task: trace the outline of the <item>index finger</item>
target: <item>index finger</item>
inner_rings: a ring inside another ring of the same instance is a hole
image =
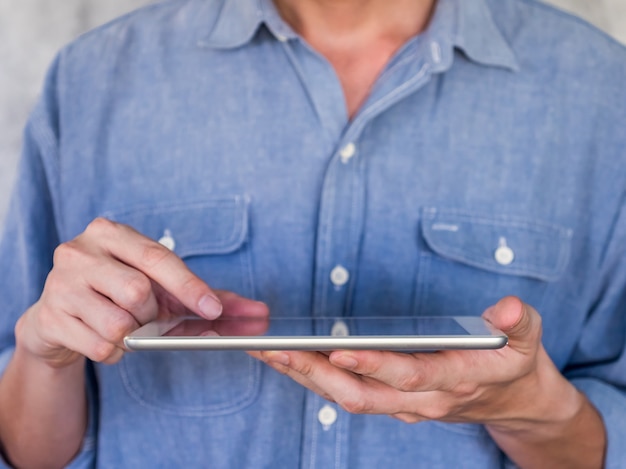
[[[84,233],[88,236],[96,236],[100,241],[100,246],[116,259],[140,271],[153,280],[182,303],[186,307],[193,312],[208,319],[214,319],[222,313],[222,303],[208,285],[189,270],[183,261],[174,253],[166,247],[155,241],[141,234],[129,226],[113,222],[102,218],[93,221]]]

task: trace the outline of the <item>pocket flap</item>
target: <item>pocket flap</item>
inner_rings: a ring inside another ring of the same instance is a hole
[[[168,246],[181,258],[199,255],[230,253],[238,249],[247,239],[248,229],[248,198],[241,196],[214,199],[193,203],[141,206],[118,212],[107,212],[103,216],[113,221],[128,224],[143,234]]]
[[[489,216],[449,209],[427,208],[423,210],[423,220],[421,225],[422,235],[429,248],[442,257],[501,274],[525,276],[547,281],[556,280],[563,272],[569,259],[572,234],[571,230],[552,224],[510,216]]]

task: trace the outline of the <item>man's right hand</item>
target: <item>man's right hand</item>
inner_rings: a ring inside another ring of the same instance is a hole
[[[85,356],[94,361],[111,364],[120,360],[124,353],[123,338],[130,332],[153,319],[185,314],[195,314],[212,320],[222,314],[263,317],[268,315],[267,307],[262,303],[243,298],[230,292],[215,291],[189,270],[181,259],[168,249],[127,226],[104,219],[96,219],[75,239],[59,246],[54,253],[54,265],[48,277],[41,297],[19,320],[16,327],[17,345],[55,368],[72,364]]]

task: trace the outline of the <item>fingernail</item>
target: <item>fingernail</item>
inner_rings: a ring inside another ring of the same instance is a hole
[[[280,364],[284,366],[289,366],[289,361],[290,363],[289,357],[287,354],[280,352],[268,352],[264,354],[264,355],[268,364],[275,363]]]
[[[203,316],[207,319],[214,319],[221,315],[222,311],[222,305],[218,299],[210,294],[206,294],[206,295],[202,297],[198,303],[198,307]]]
[[[356,359],[351,356],[347,355],[341,355],[337,356],[332,356],[332,363],[346,369],[353,369],[357,367],[358,363]]]

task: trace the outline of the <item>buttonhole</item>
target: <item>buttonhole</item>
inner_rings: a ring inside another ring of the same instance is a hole
[[[459,227],[458,225],[442,223],[436,223],[431,226],[432,230],[437,231],[446,231],[455,232],[459,231]]]

